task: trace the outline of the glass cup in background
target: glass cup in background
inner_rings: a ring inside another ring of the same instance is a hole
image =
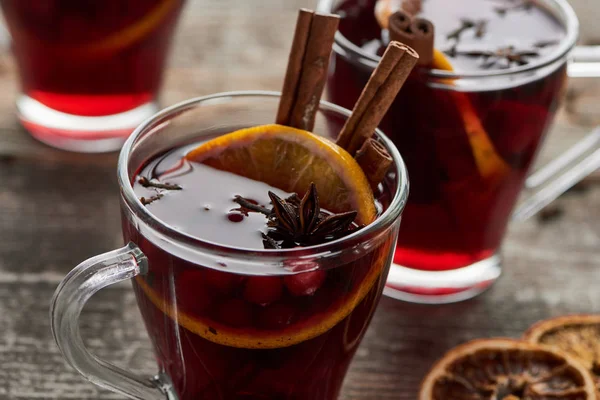
[[[2,11],[12,38],[12,48],[18,67],[21,91],[16,101],[20,122],[37,139],[54,147],[81,152],[105,152],[119,149],[138,124],[158,111],[157,97],[169,48],[184,0],[63,0],[39,1],[1,0]]]
[[[509,220],[529,217],[600,165],[600,130],[594,132],[571,150],[526,181],[535,193],[515,211],[515,207],[528,173],[565,90],[567,71],[576,66],[577,76],[600,75],[600,70],[591,70],[600,57],[588,48],[576,54],[588,64],[568,65],[568,57],[576,42],[578,31],[577,18],[565,0],[542,0],[565,26],[566,35],[554,54],[537,62],[508,70],[476,71],[461,74],[436,70],[415,71],[405,84],[380,126],[402,153],[411,177],[411,194],[405,212],[396,250],[385,293],[393,297],[414,302],[439,303],[458,301],[474,296],[489,287],[501,274],[500,248]],[[328,83],[328,95],[333,102],[349,108],[354,104],[380,58],[359,48],[353,41],[379,36],[380,28],[374,17],[360,19],[342,18],[336,38],[333,67]],[[321,0],[319,7],[322,11],[335,12],[343,4],[373,10],[376,0]],[[473,120],[480,120],[486,135],[468,136],[466,126],[475,131]],[[345,13],[357,13],[355,9]]]
[[[400,223],[400,216],[408,195],[408,177],[398,150],[377,130],[376,136],[391,154],[394,164],[384,184],[383,212],[374,223],[344,238],[316,246],[274,251],[237,249],[203,241],[185,234],[155,218],[139,201],[130,183],[144,163],[164,151],[250,126],[272,123],[278,107],[279,94],[263,92],[239,92],[219,94],[191,100],[168,108],[145,122],[134,132],[122,149],[118,169],[121,192],[123,231],[127,246],[85,261],[68,274],[55,293],[51,308],[53,334],[65,358],[81,374],[94,383],[134,399],[263,399],[336,400],[349,363],[363,336],[384,288]],[[140,310],[153,344],[160,372],[157,378],[145,380],[98,360],[85,349],[78,327],[80,312],[90,297],[101,288],[131,278]],[[319,273],[324,282],[312,296],[295,297],[286,291],[276,303],[253,310],[258,313],[250,323],[246,311],[251,305],[229,292],[231,284],[259,280],[302,279]],[[350,112],[339,107],[322,101],[314,132],[335,138]],[[218,309],[218,321],[207,309]],[[290,324],[289,313],[296,316]]]

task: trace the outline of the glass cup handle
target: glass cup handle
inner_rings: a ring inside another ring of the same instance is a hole
[[[525,184],[526,188],[530,190],[530,194],[514,211],[512,219],[516,221],[522,221],[534,215],[588,175],[600,168],[600,125],[563,154],[528,177]]]
[[[568,66],[568,76],[572,78],[596,78],[600,77],[600,45],[596,46],[576,46],[571,53],[571,60]]]
[[[522,221],[534,215],[588,175],[600,168],[600,127],[598,127],[564,153],[528,177],[525,186],[530,192],[528,196],[515,210],[511,218],[516,221]],[[600,46],[576,46],[572,53],[567,72],[570,78],[600,78]]]
[[[147,271],[147,258],[135,244],[130,243],[122,248],[93,257],[81,263],[66,276],[57,288],[51,303],[50,313],[52,333],[60,350],[67,362],[89,381],[104,388],[136,400],[168,400],[167,388],[159,377],[148,379],[141,378],[97,358],[86,349],[79,331],[79,318],[82,310],[88,300],[99,290],[110,285],[130,279]]]

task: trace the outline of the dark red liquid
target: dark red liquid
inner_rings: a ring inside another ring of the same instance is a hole
[[[333,400],[337,398],[346,370],[372,316],[383,289],[391,259],[391,248],[395,240],[396,229],[389,229],[380,242],[359,256],[331,265],[322,262],[317,270],[286,276],[260,276],[260,266],[249,267],[242,273],[224,262],[208,266],[185,261],[173,255],[164,244],[158,246],[140,233],[131,221],[124,219],[124,240],[136,243],[148,258],[149,272],[133,281],[139,306],[154,346],[159,366],[172,380],[175,391],[181,400],[253,399]],[[138,174],[182,186],[182,191],[167,191],[145,188],[136,182],[133,188],[138,196],[149,197],[159,192],[165,196],[148,205],[148,210],[166,223],[189,235],[238,248],[264,250],[260,232],[265,229],[265,217],[257,213],[241,214],[232,199],[236,193],[268,206],[267,185],[195,163],[180,161],[187,148],[181,148],[149,161]],[[289,258],[289,266],[292,270],[297,258]],[[385,208],[387,195],[380,201]],[[312,254],[309,246],[304,254]]]
[[[414,71],[389,110],[380,127],[398,147],[407,165],[411,183],[411,191],[403,219],[394,261],[403,266],[424,270],[448,270],[463,267],[492,256],[499,248],[510,216],[526,176],[542,139],[554,115],[565,80],[565,63],[545,71],[537,71],[513,84],[509,78],[499,78],[495,81],[483,80],[474,89],[460,92],[444,87],[434,87],[424,68]],[[500,16],[491,11],[496,1],[453,1],[451,7],[445,2],[430,0],[423,2],[424,7],[436,7],[453,12],[436,12],[436,16],[452,16],[460,12],[469,17],[470,4],[475,11],[486,6],[489,34],[478,40],[471,31],[466,33],[461,46],[486,48],[486,37],[491,38],[489,46],[495,49],[505,36],[510,41],[516,38],[505,32],[511,25],[511,18],[537,20],[531,16],[550,19],[539,10],[515,10]],[[381,30],[373,15],[374,0],[357,1],[349,0],[341,4],[341,33],[357,45],[374,52],[382,52]],[[372,72],[337,54],[329,83],[329,95],[332,101],[348,108],[352,107]],[[468,112],[479,121],[491,146],[482,157],[487,165],[500,164],[504,167],[488,174],[482,172],[474,150],[478,145],[469,136],[465,116]],[[482,60],[459,56],[448,60],[464,71],[483,70]],[[548,37],[547,30],[555,27],[554,38],[562,38],[562,27],[554,21],[539,20],[544,29],[537,30],[529,26],[520,28],[522,34],[541,32]],[[443,31],[437,31],[436,42],[441,46],[449,46],[444,29],[460,26],[460,20],[436,22]],[[524,37],[521,44],[538,41],[540,37]],[[512,67],[501,63],[487,68],[492,69]],[[540,53],[552,51],[548,45]],[[500,25],[501,32],[492,31]]]
[[[13,42],[13,49],[19,68],[23,93],[55,110],[76,115],[93,116],[109,115],[123,112],[154,100],[159,88],[167,52],[175,24],[182,7],[183,0],[60,0],[38,1],[0,0]]]

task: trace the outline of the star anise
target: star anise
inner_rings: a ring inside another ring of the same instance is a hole
[[[540,55],[538,51],[532,50],[517,51],[513,46],[509,46],[500,48],[494,51],[482,50],[459,51],[455,48],[445,51],[445,53],[453,57],[457,55],[463,55],[461,56],[482,58],[481,68],[489,68],[495,66],[502,68],[509,68],[512,64],[525,65],[529,63],[529,58],[536,57]],[[504,60],[504,64],[500,63]]]
[[[346,235],[354,230],[353,222],[357,215],[356,211],[334,214],[328,213],[320,209],[318,193],[315,186],[312,182],[309,189],[301,200],[295,193],[284,200],[273,192],[268,193],[271,200],[272,209],[266,208],[240,196],[236,196],[233,201],[240,205],[242,211],[258,212],[266,216],[268,220],[267,225],[269,229],[263,236],[264,247],[271,249],[313,245],[333,240]]]
[[[493,9],[498,15],[502,16],[506,15],[508,11],[524,10],[528,11],[532,9],[535,5],[534,0],[508,0],[509,4],[502,6],[498,6]],[[507,0],[502,0],[503,2],[507,2]]]

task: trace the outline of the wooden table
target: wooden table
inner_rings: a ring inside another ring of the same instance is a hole
[[[18,125],[12,110],[16,87],[15,71],[5,34],[2,44],[4,50],[0,58],[0,273],[0,399],[121,399],[88,383],[64,363],[49,332],[48,303],[59,281],[74,265],[91,256],[122,245],[115,171],[117,155],[81,155],[54,150],[34,141]],[[384,298],[346,379],[342,399],[391,399],[414,400],[421,378],[434,361],[451,347],[473,338],[499,336],[517,337],[535,320],[567,313],[600,312],[600,291],[597,284],[600,276],[600,179],[595,174],[580,189],[562,197],[554,206],[563,212],[548,222],[537,218],[512,226],[504,246],[505,270],[503,277],[491,290],[474,300],[447,306],[421,306]],[[314,5],[309,0],[190,0],[180,27],[165,84],[163,103],[168,104],[193,96],[234,89],[280,89],[297,8]],[[90,348],[100,357],[142,374],[156,372],[150,347],[130,285],[119,285],[100,292],[87,307],[82,320],[82,332]],[[600,121],[600,114],[594,112],[600,99],[600,84],[589,81],[574,83],[542,159],[546,159],[577,140]]]

